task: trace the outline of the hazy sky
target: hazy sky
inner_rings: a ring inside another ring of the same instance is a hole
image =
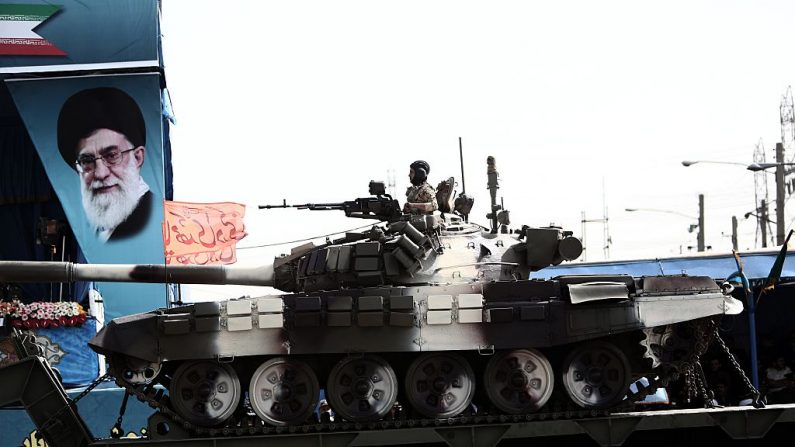
[[[558,224],[581,235],[581,212],[589,219],[602,218],[603,184],[608,211],[612,259],[671,256],[696,244],[696,233],[687,232],[691,219],[673,214],[623,211],[627,208],[657,208],[696,216],[699,192],[706,200],[706,242],[717,252],[731,251],[731,215],[739,216],[740,249],[754,249],[756,221],[742,216],[754,208],[754,175],[740,166],[703,164],[685,168],[682,159],[718,160],[751,163],[756,144],[762,138],[770,162],[780,137],[779,108],[781,97],[795,78],[792,1],[616,2],[599,1],[535,2],[226,1],[222,2],[165,0],[162,12],[163,47],[167,81],[178,122],[172,129],[175,200],[204,202],[234,201],[246,204],[247,237],[238,246],[247,247],[344,230],[368,223],[335,214],[292,210],[257,211],[258,203],[343,201],[366,195],[369,179],[388,180],[388,171],[394,169],[399,200],[403,201],[409,163],[418,158],[430,162],[432,185],[451,175],[460,181],[457,137],[463,137],[467,194],[476,196],[472,220],[487,223],[486,155],[495,155],[501,176],[501,194],[516,226]],[[586,241],[589,262],[603,259],[602,224],[588,223]],[[266,260],[291,246],[241,250],[241,261]],[[770,174],[770,201],[776,188]]]

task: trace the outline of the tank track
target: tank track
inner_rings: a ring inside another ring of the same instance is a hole
[[[701,355],[705,352],[711,341],[717,323],[712,317],[678,324],[690,324],[696,335],[694,349],[674,365],[661,364],[658,369],[660,376],[650,382],[649,386],[638,388],[637,392],[629,393],[626,399],[616,406],[604,409],[583,409],[570,402],[566,409],[560,409],[560,404],[551,402],[537,412],[517,415],[511,414],[494,414],[463,416],[441,419],[396,417],[374,422],[316,422],[287,426],[271,426],[255,415],[240,418],[232,416],[223,426],[210,428],[196,425],[184,419],[170,407],[168,398],[163,389],[156,389],[154,385],[133,385],[115,376],[116,384],[130,394],[159,412],[166,418],[192,435],[206,437],[307,433],[375,430],[426,427],[433,427],[513,423],[550,420],[604,417],[614,413],[632,411],[635,403],[640,401],[660,387],[664,387],[695,368]]]

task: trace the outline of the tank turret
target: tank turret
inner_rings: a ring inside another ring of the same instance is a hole
[[[731,287],[722,287],[710,278],[684,275],[634,278],[626,275],[564,276],[546,280],[530,280],[530,272],[579,257],[583,246],[571,233],[556,227],[509,229],[504,208],[492,200],[492,229],[467,222],[458,215],[404,214],[396,200],[384,193],[383,183],[371,182],[370,196],[340,203],[266,206],[262,208],[302,208],[312,210],[342,210],[347,216],[376,220],[371,228],[319,244],[305,244],[261,267],[215,266],[103,265],[0,261],[0,282],[99,281],[261,285],[275,287],[284,293],[184,305],[114,319],[89,344],[109,359],[109,370],[119,385],[158,408],[166,418],[196,435],[225,435],[241,427],[240,415],[252,410],[256,427],[310,425],[322,389],[338,420],[361,424],[394,417],[397,399],[411,418],[438,420],[470,413],[511,417],[572,405],[586,412],[610,408],[640,395],[628,394],[629,385],[642,376],[667,381],[692,370],[709,343],[719,316],[742,312],[742,304],[731,296]],[[167,398],[155,388],[156,384],[167,389]]]
[[[583,249],[578,239],[558,228],[524,228],[517,234],[492,234],[478,226],[453,219],[442,220],[435,216],[405,216],[407,220],[401,220],[383,225],[375,225],[368,231],[347,234],[343,237],[318,246],[310,243],[294,248],[290,254],[276,258],[274,263],[258,267],[161,265],[83,264],[58,262],[0,261],[0,282],[64,282],[85,281],[269,286],[288,292],[325,290],[342,287],[423,284],[449,281],[453,278],[476,280],[527,279],[530,272],[577,258]]]

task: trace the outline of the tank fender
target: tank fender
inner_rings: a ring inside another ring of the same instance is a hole
[[[146,313],[121,317],[114,319],[98,332],[87,344],[96,352],[108,356],[119,354],[135,357],[150,362],[157,362],[159,358],[159,348],[157,328],[157,315],[153,313]]]

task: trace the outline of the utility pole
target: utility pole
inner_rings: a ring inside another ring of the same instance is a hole
[[[731,238],[734,252],[739,250],[738,245],[738,223],[737,218],[736,216],[732,216],[732,234]]]
[[[705,252],[705,234],[704,227],[705,223],[704,208],[704,195],[699,193],[699,206],[698,225],[697,244],[697,248],[698,252]]]
[[[610,257],[610,246],[612,242],[609,232],[608,219],[608,211],[606,201],[606,194],[605,181],[604,176],[602,180],[603,198],[603,247],[605,260],[608,260]]]
[[[581,232],[582,242],[583,248],[581,258],[582,262],[587,262],[587,256],[586,233],[586,225],[587,221],[586,218],[585,211],[581,211]]]
[[[598,219],[586,219],[585,211],[581,211],[581,231],[583,250],[580,258],[582,262],[586,262],[587,258],[586,241],[586,223],[603,223],[603,247],[605,260],[609,259],[609,247],[612,242],[607,227],[608,219],[606,215],[606,207],[604,207],[605,213],[604,218]]]
[[[768,224],[767,209],[767,203],[765,199],[761,199],[761,204],[759,216],[761,228],[762,244],[762,248],[767,248],[767,236],[768,238],[767,231]]]
[[[756,210],[757,229],[761,235],[763,248],[767,247],[767,234],[772,233],[770,223],[766,218],[766,205],[768,202],[769,193],[768,189],[767,174],[763,169],[754,173],[755,195],[755,204],[762,203]],[[766,164],[766,155],[762,139],[760,138],[755,148],[753,159],[755,163]],[[765,211],[761,211],[764,207]],[[756,239],[754,245],[756,247]]]
[[[775,174],[776,188],[776,226],[777,230],[776,237],[776,241],[777,245],[783,245],[785,236],[785,216],[784,212],[785,192],[784,190],[785,186],[784,180],[785,175],[784,144],[780,142],[776,144],[776,170]]]

